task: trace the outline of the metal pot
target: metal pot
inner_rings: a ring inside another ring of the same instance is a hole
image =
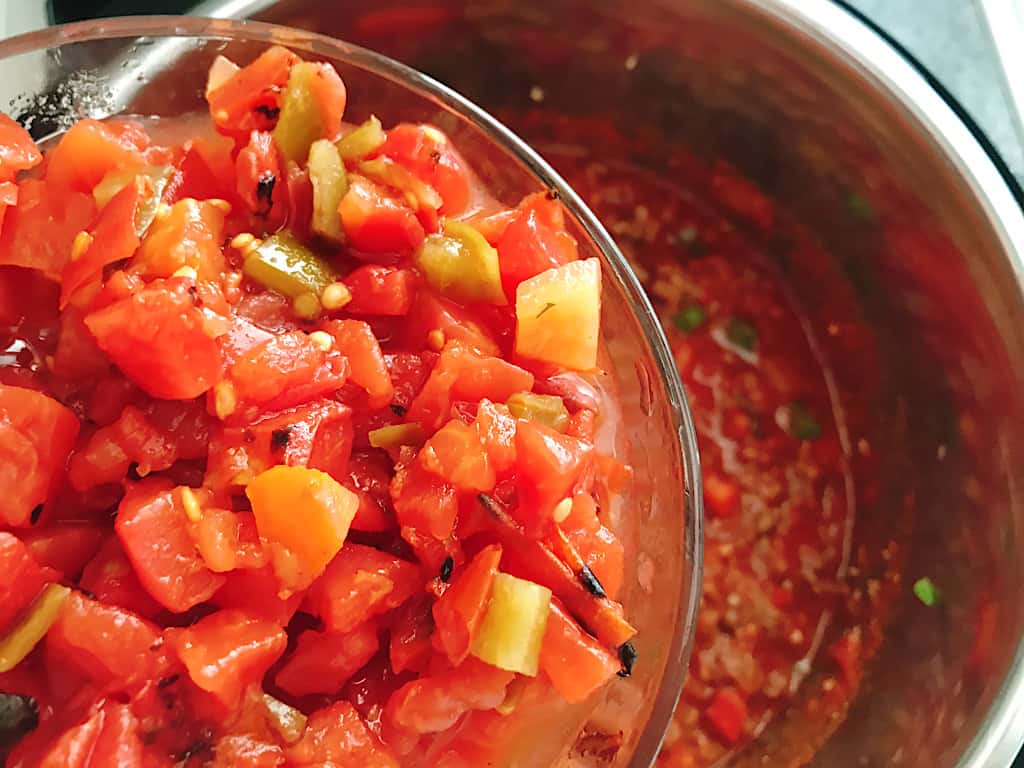
[[[808,715],[811,691],[737,759],[741,765],[812,763],[821,766],[1009,766],[1024,737],[1024,571],[1019,553],[1024,549],[1024,239],[1021,190],[978,130],[927,74],[862,21],[836,4],[795,0],[657,0],[648,3],[494,0],[375,4],[287,0],[261,12],[261,18],[316,30],[377,49],[434,75],[501,116],[530,106],[530,94],[544,93],[544,108],[570,114],[617,115],[627,125],[656,126],[668,145],[683,143],[698,155],[720,157],[745,173],[806,226],[844,272],[874,333],[882,363],[882,379],[868,383],[841,366],[842,350],[827,346],[843,397],[858,398],[871,389],[873,423],[864,427],[879,461],[877,494],[860,502],[853,540],[867,591],[890,588],[901,597],[882,619],[881,643],[843,722],[819,723]],[[929,610],[915,601],[908,583],[925,574],[944,586],[943,604]],[[807,304],[815,303],[814,280],[795,274],[792,288]],[[872,214],[855,227],[850,227],[851,190]],[[231,13],[251,14],[267,3],[235,4]]]

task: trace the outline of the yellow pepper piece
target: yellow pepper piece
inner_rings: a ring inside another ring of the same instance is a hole
[[[569,415],[562,398],[552,395],[541,395],[528,392],[520,392],[510,396],[506,403],[511,415],[516,418],[536,421],[559,431],[563,430],[568,422]]]
[[[543,586],[499,572],[495,577],[489,605],[471,649],[472,655],[499,668],[532,677],[537,674],[542,643],[550,611],[551,590]]]
[[[268,694],[264,693],[263,698],[266,709],[267,722],[282,738],[286,744],[293,744],[301,738],[307,722],[307,716],[297,709],[283,702]]]
[[[418,423],[405,423],[383,427],[369,431],[368,436],[371,446],[377,448],[397,448],[404,445],[411,445],[416,446],[421,445],[425,442],[426,436]]]
[[[56,620],[63,604],[71,592],[70,588],[57,584],[48,584],[30,607],[23,619],[0,640],[0,673],[8,672],[20,663],[34,648],[45,635]]]
[[[308,294],[317,299],[326,287],[336,280],[336,276],[329,264],[287,232],[281,232],[266,238],[246,255],[243,265],[243,273],[251,279],[292,299]]]
[[[341,156],[344,160],[353,161],[364,157],[379,149],[385,142],[387,138],[380,121],[375,115],[370,118],[338,141],[336,145]]]
[[[486,302],[504,306],[507,302],[502,286],[497,252],[475,228],[462,222],[448,221],[443,228],[443,233],[428,236],[415,255],[416,263],[430,285],[446,296],[460,302]]]
[[[348,189],[346,169],[336,146],[327,140],[321,139],[314,142],[310,147],[308,162],[308,170],[313,189],[313,208],[311,228],[315,233],[339,243],[345,239],[338,210],[340,202]]]

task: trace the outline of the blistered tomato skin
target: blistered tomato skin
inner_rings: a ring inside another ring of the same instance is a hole
[[[615,597],[623,580],[623,549],[589,490],[614,487],[624,465],[597,452],[593,441],[606,403],[579,395],[595,362],[601,271],[596,261],[580,261],[559,203],[542,192],[474,214],[474,200],[493,200],[450,138],[429,124],[344,123],[349,93],[335,69],[275,46],[242,66],[218,56],[206,82],[210,119],[159,132],[180,143],[155,144],[141,122],[82,120],[44,155],[10,119],[0,116],[0,333],[6,334],[0,376],[0,582],[0,690],[35,706],[39,722],[11,750],[11,766],[282,768],[398,768],[460,738],[461,724],[484,718],[497,746],[517,737],[522,722],[508,713],[520,695],[577,703],[618,679],[620,646],[636,633]],[[480,764],[501,760],[494,745]]]

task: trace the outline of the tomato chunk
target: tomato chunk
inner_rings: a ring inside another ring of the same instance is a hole
[[[156,480],[138,485],[126,495],[119,506],[115,526],[119,539],[143,586],[152,597],[169,610],[180,613],[209,599],[224,582],[224,577],[211,571],[197,552],[189,531],[189,522],[180,494],[163,481]]]
[[[70,128],[61,138],[57,146],[47,155],[46,180],[56,186],[69,188],[74,191],[90,193],[106,174],[112,171],[141,166],[147,162],[144,151],[148,145],[148,137],[139,125],[130,121],[112,121],[102,122],[91,119],[83,119]]]
[[[368,619],[398,607],[412,596],[424,583],[419,567],[414,564],[370,547],[348,543],[341,550],[307,594],[306,606],[309,611],[320,617],[326,627],[335,632],[348,633]]]
[[[278,110],[279,94],[287,82],[290,69],[299,59],[295,54],[281,46],[273,46],[265,51],[251,63],[235,72],[207,94],[207,98],[211,116],[219,129],[230,132],[248,132],[255,129],[266,130],[272,126]]]
[[[540,531],[547,527],[554,507],[562,500],[566,498],[590,456],[592,449],[590,444],[562,434],[551,428],[532,421],[520,421],[515,438],[519,504],[513,514],[529,531]]]
[[[163,609],[142,586],[117,537],[111,535],[86,566],[79,581],[80,587],[94,595],[99,602],[123,608],[144,618],[152,619]]]
[[[193,282],[185,278],[175,278],[167,280],[156,280],[138,292],[86,316],[85,323],[94,335],[99,346],[132,381],[153,397],[180,400],[191,399],[207,391],[219,378],[221,361],[219,349],[207,326],[203,315],[190,292]]]
[[[584,631],[557,600],[552,600],[540,658],[540,666],[562,698],[571,703],[583,701],[599,688],[614,678],[621,668],[619,660],[596,640]]]
[[[494,486],[496,479],[495,471],[477,431],[458,419],[453,419],[433,435],[424,446],[419,455],[419,461],[427,470],[441,478],[460,492],[477,492],[490,491]]]
[[[51,575],[36,562],[27,546],[11,533],[0,532],[0,569],[5,577],[0,583],[0,632],[10,625],[21,612],[32,603]]]
[[[433,614],[437,629],[434,642],[447,656],[452,665],[459,666],[466,658],[478,632],[489,603],[491,592],[502,554],[502,548],[497,545],[489,545],[480,551],[461,573],[456,575],[450,587],[434,604]]]
[[[50,498],[62,480],[63,470],[78,433],[79,423],[73,412],[55,400],[39,392],[18,387],[0,385],[0,485],[6,489],[0,502],[0,522],[10,526],[27,526],[38,520],[42,505]]]
[[[351,272],[344,280],[353,298],[344,308],[350,313],[360,315],[375,315],[398,316],[406,315],[409,311],[412,303],[415,278],[410,270],[373,265],[365,265]]]
[[[349,187],[339,206],[339,212],[344,230],[349,242],[354,249],[370,254],[394,254],[411,253],[424,241],[426,233],[415,212],[405,201],[391,194],[386,188],[359,175],[352,175],[349,179]]]
[[[464,211],[469,203],[471,186],[469,169],[447,136],[433,126],[401,124],[389,130],[386,142],[380,150],[381,154],[392,159],[410,170],[439,193],[443,201],[439,213],[448,216],[456,216]]]
[[[347,358],[350,369],[350,380],[367,391],[369,407],[374,409],[386,407],[394,398],[394,388],[380,345],[371,328],[367,323],[354,320],[328,322],[325,329],[334,339],[336,349]]]
[[[4,113],[0,113],[0,179],[7,180],[13,179],[18,172],[34,167],[42,160],[42,156],[28,132],[20,125]]]
[[[274,623],[250,617],[238,611],[225,609],[202,619],[192,626],[182,629],[171,629],[166,632],[167,642],[185,666],[193,682],[200,688],[212,694],[226,706],[237,706],[246,686],[259,682],[268,669],[283,653],[288,639],[283,630]]]
[[[84,192],[66,192],[38,179],[27,179],[18,185],[17,205],[6,209],[0,234],[0,264],[20,266],[38,270],[52,280],[59,280],[70,257],[73,241],[77,234],[91,226],[95,213],[95,205],[92,195]]]
[[[276,685],[290,695],[298,697],[315,694],[337,694],[352,675],[364,666],[375,655],[379,646],[378,631],[372,622],[367,622],[347,633],[308,631],[300,635],[295,648],[275,677]]]
[[[293,746],[288,749],[289,760],[297,766],[332,766],[336,768],[398,768],[398,762],[383,745],[378,742],[353,706],[348,701],[339,701],[327,708],[316,711],[309,719],[301,739]]]

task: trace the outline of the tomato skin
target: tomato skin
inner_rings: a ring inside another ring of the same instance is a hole
[[[145,165],[147,160],[144,151],[148,144],[148,139],[140,125],[127,120],[102,122],[84,118],[71,127],[61,138],[57,146],[47,154],[46,181],[57,187],[62,187],[79,192],[90,193],[108,172]]]
[[[415,287],[415,276],[410,270],[372,265],[365,265],[351,272],[343,281],[353,296],[344,309],[350,314],[363,315],[404,316],[408,313],[412,304]]]
[[[359,175],[354,174],[349,177],[349,187],[339,206],[339,213],[349,244],[353,249],[369,254],[409,254],[421,245],[426,235],[424,228],[411,207],[404,200],[392,194],[384,187]]]
[[[461,574],[456,575],[449,587],[434,604],[432,611],[437,630],[434,636],[434,646],[445,653],[452,666],[460,665],[467,657],[490,601],[490,595],[502,555],[502,548],[498,545],[489,545],[481,550],[464,568]]]
[[[0,532],[0,572],[4,573],[4,578],[0,584],[0,633],[24,610],[28,607],[52,576],[48,570],[40,566],[33,557],[28,547],[20,540],[10,533]]]
[[[410,170],[424,182],[434,188],[444,201],[438,213],[447,216],[456,216],[465,210],[470,200],[471,188],[470,174],[466,164],[447,137],[438,137],[439,131],[431,126],[429,130],[424,130],[424,126],[409,124],[400,124],[389,130],[387,140],[380,150],[380,154],[392,159]]]
[[[110,535],[91,560],[86,564],[79,582],[80,587],[94,595],[99,602],[123,608],[144,618],[153,619],[164,609],[143,588],[117,537]]]
[[[0,180],[6,181],[14,178],[19,172],[33,167],[42,161],[42,156],[28,132],[20,125],[6,114],[0,112]]]
[[[237,194],[250,211],[266,221],[268,229],[273,230],[287,219],[287,178],[283,161],[270,133],[261,131],[253,131],[248,144],[237,155],[235,173]]]
[[[220,376],[221,357],[219,347],[207,331],[204,317],[190,291],[194,283],[185,277],[165,280],[155,280],[133,295],[115,302],[86,316],[85,322],[100,347],[131,380],[153,397],[174,400],[189,400],[209,390]]]
[[[390,752],[377,741],[353,706],[348,701],[339,701],[326,708],[318,710],[310,716],[302,737],[298,742],[287,749],[288,763],[299,767],[330,766],[334,768],[398,768],[398,762]]]
[[[135,219],[138,208],[145,197],[152,194],[152,182],[148,177],[141,175],[127,185],[110,200],[100,213],[96,222],[89,232],[92,240],[83,253],[69,262],[63,270],[60,303],[61,310],[67,306],[76,292],[88,285],[102,281],[102,270],[106,265],[129,258],[139,246],[140,240],[136,230]]]
[[[252,618],[238,611],[223,609],[184,629],[170,629],[165,632],[167,643],[186,667],[193,682],[200,688],[212,694],[227,707],[237,707],[245,687],[261,680],[266,671],[283,653],[288,639],[283,630],[275,624],[264,620]]]
[[[47,650],[70,664],[80,673],[97,682],[128,686],[160,678],[169,670],[170,662],[157,643],[162,634],[157,626],[126,610],[90,599],[77,592],[72,592],[65,602],[57,619],[46,635]],[[151,650],[156,643],[158,650]]]
[[[115,530],[143,586],[152,597],[170,611],[181,612],[209,599],[224,583],[223,575],[212,573],[196,551],[188,526],[188,520],[178,494],[165,481],[153,480],[141,483],[129,491],[119,506]]]
[[[226,81],[207,95],[211,117],[218,129],[230,133],[270,129],[275,121],[280,92],[286,84],[291,66],[299,61],[299,57],[282,46],[272,46],[251,63],[237,71]]]
[[[31,524],[33,511],[50,498],[62,480],[63,471],[79,430],[78,419],[71,410],[44,394],[19,387],[0,385],[0,486],[6,489],[0,502],[0,522],[13,527],[24,527]]]
[[[373,622],[367,622],[346,633],[307,631],[299,636],[295,647],[275,677],[276,685],[291,696],[299,697],[315,694],[336,695],[353,674],[363,667],[376,653],[379,647],[378,631]]]
[[[305,605],[310,612],[320,617],[329,631],[345,633],[350,632],[366,620],[397,607],[411,597],[423,585],[423,577],[417,565],[372,548],[347,542],[307,593]]]
[[[586,699],[596,690],[615,677],[621,668],[619,660],[595,639],[585,632],[558,601],[551,602],[551,611],[545,632],[540,659],[541,668],[563,699],[570,703],[576,703]]]

